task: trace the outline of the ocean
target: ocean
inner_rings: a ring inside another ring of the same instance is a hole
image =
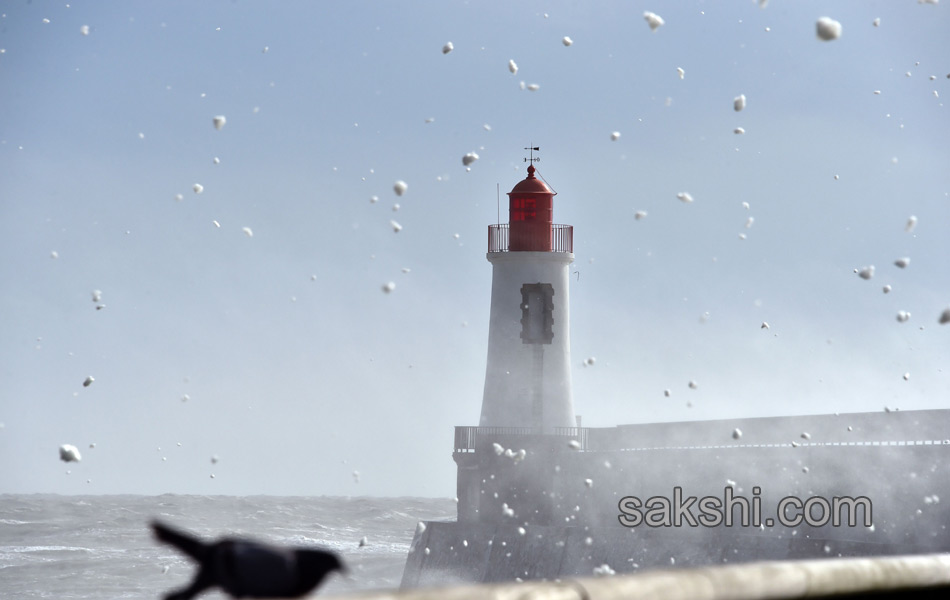
[[[322,547],[341,553],[350,571],[346,578],[334,573],[319,589],[320,594],[398,587],[417,522],[424,520],[454,520],[457,506],[452,499],[415,498],[226,496],[165,495],[153,496],[127,495],[95,496],[23,495],[0,495],[0,595],[4,600],[50,598],[60,600],[142,598],[161,598],[167,591],[187,584],[194,571],[194,564],[182,554],[153,540],[148,525],[155,518],[208,539],[237,534],[280,545]],[[209,600],[227,598],[216,590],[201,595]],[[368,543],[362,548],[358,543],[365,536]]]

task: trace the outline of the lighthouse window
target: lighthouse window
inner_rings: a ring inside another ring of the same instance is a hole
[[[521,289],[522,297],[521,307],[522,311],[522,317],[521,321],[522,327],[521,338],[524,344],[551,344],[553,339],[553,285],[546,283],[536,283],[534,284],[524,284]]]
[[[515,221],[536,220],[536,200],[533,198],[513,198],[510,202],[510,220]]]

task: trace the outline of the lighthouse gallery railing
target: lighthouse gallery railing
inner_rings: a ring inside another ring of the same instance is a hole
[[[573,253],[573,225],[554,224],[551,226],[552,246],[552,252]],[[505,223],[503,224],[494,224],[488,226],[488,253],[509,252],[509,224]]]

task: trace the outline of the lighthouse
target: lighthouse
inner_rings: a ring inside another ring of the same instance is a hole
[[[515,185],[509,194],[509,223],[489,225],[487,258],[493,267],[487,367],[479,427],[529,428],[532,433],[551,434],[557,429],[576,426],[572,398],[569,319],[569,266],[573,261],[573,226],[553,224],[553,199],[556,194],[537,174],[533,152],[532,148],[526,178]]]

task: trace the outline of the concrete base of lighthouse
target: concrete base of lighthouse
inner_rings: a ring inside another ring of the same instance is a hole
[[[487,366],[480,426],[529,428],[537,433],[552,433],[555,428],[575,426],[572,394],[569,319],[569,267],[575,256],[569,252],[521,252],[489,252],[487,256],[493,267],[492,291]]]

